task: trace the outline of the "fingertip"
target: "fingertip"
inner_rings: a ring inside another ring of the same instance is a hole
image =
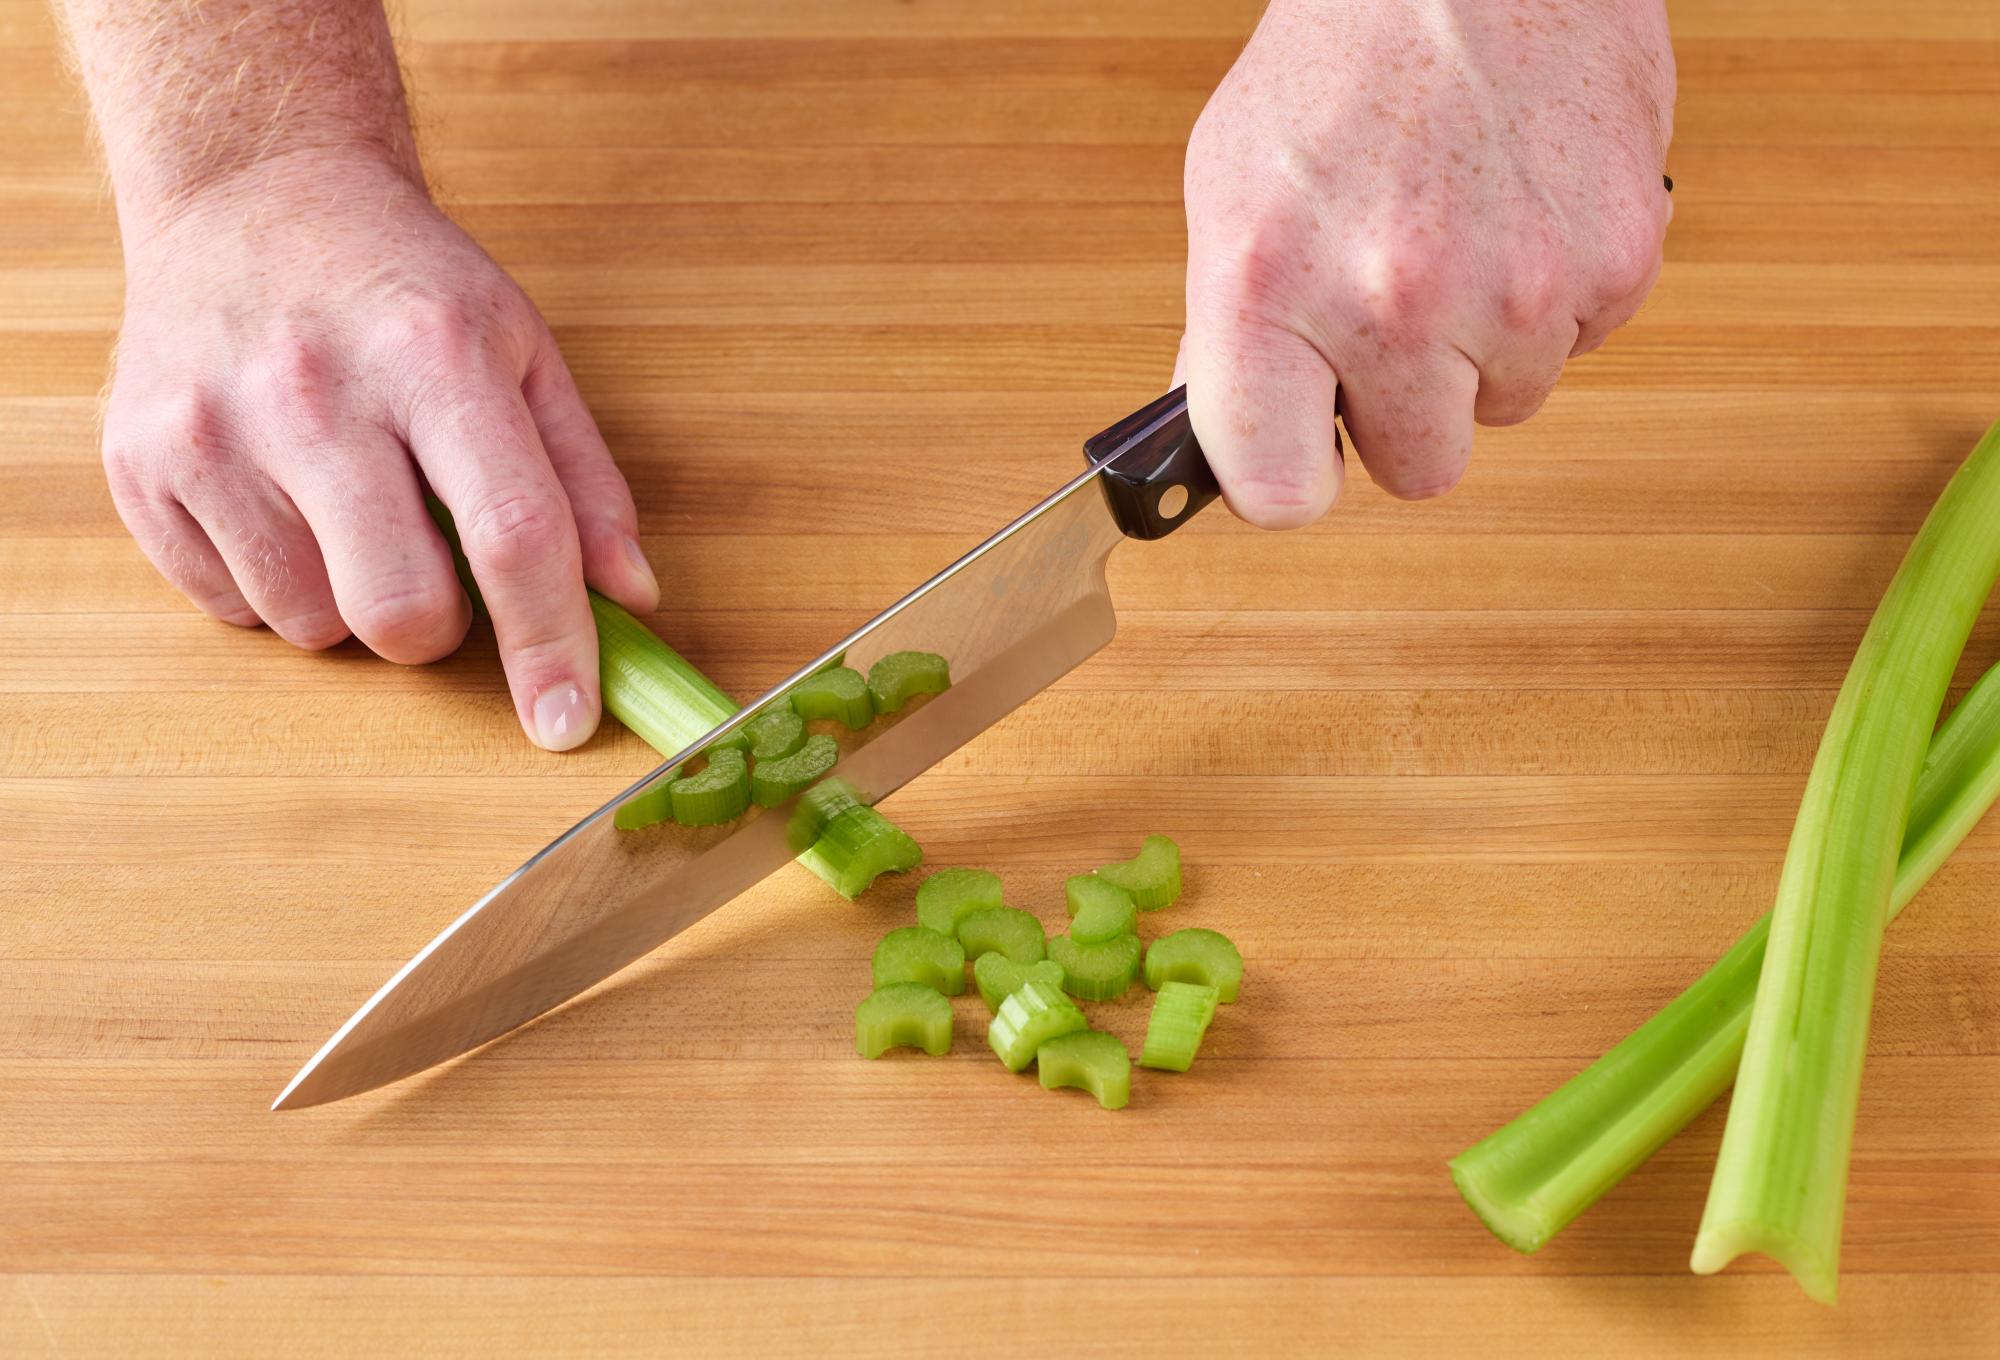
[[[565,752],[583,745],[594,733],[600,720],[600,709],[595,695],[577,682],[560,681],[543,689],[532,702],[524,725],[527,735],[537,745],[552,752]]]

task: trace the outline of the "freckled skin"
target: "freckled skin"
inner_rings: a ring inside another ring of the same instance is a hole
[[[1584,6],[1536,0],[1276,0],[1196,124],[1185,167],[1189,232],[1188,323],[1178,375],[1188,383],[1194,423],[1233,508],[1255,524],[1288,528],[1324,514],[1339,490],[1335,403],[1369,475],[1395,495],[1437,495],[1458,481],[1470,457],[1474,423],[1513,424],[1538,410],[1568,358],[1592,349],[1636,310],[1655,278],[1670,206],[1661,177],[1672,121],[1674,62],[1660,0],[1609,0]]]

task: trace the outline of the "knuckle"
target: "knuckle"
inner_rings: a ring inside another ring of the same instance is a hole
[[[1375,339],[1377,354],[1404,354],[1428,346],[1434,321],[1453,296],[1453,262],[1446,247],[1429,234],[1391,242],[1382,242],[1363,248],[1358,256],[1355,281],[1362,336]]]
[[[478,353],[483,331],[474,307],[463,299],[432,296],[421,296],[405,300],[387,313],[380,324],[377,341],[392,363],[415,366],[419,373],[455,371],[468,365]]]
[[[533,572],[561,555],[566,545],[566,510],[552,493],[522,490],[494,497],[476,507],[464,531],[469,556],[489,569],[508,574]]]
[[[1599,293],[1609,299],[1623,299],[1646,289],[1659,265],[1662,237],[1661,231],[1651,223],[1628,217],[1611,225],[1602,239],[1597,267]]]
[[[1564,310],[1565,294],[1563,270],[1554,253],[1543,246],[1518,250],[1512,257],[1500,289],[1498,308],[1503,329],[1512,334],[1536,334],[1558,318]]]
[[[334,425],[341,384],[338,358],[332,345],[321,339],[292,331],[276,336],[242,370],[240,379],[243,395],[254,409],[268,412],[289,424],[322,431]]]
[[[442,581],[427,581],[376,591],[350,610],[354,631],[375,648],[397,660],[430,661],[447,654],[457,643],[463,621],[461,596],[455,584],[448,589]]]

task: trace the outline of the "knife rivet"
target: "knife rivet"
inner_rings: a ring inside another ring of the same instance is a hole
[[[1190,494],[1184,485],[1174,484],[1162,491],[1156,502],[1156,511],[1163,520],[1172,520],[1180,516],[1187,506]]]

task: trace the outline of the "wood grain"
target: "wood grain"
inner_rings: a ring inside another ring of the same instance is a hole
[[[1537,1257],[1510,1255],[1458,1203],[1444,1160],[1561,1081],[1688,981],[1770,904],[1803,772],[1866,616],[1939,487],[2000,406],[2000,11],[1988,0],[1686,0],[1673,6],[1681,78],[1669,260],[1648,306],[1525,427],[1485,432],[1465,486],[1441,503],[1399,504],[1357,480],[1323,526],[1277,538],[1209,514],[1170,544],[1115,560],[1119,641],[893,801],[934,862],[994,864],[1018,902],[1055,920],[1062,877],[1164,829],[1188,848],[1187,921],[1230,931],[1250,974],[1191,1074],[1140,1078],[1122,1116],[1010,1079],[980,1053],[978,1001],[962,999],[949,1059],[860,1063],[847,1031],[874,939],[912,910],[907,881],[847,907],[790,869],[618,978],[475,1058],[352,1102],[277,1118],[267,1102],[334,1024],[462,904],[652,762],[622,730],[554,759],[520,740],[485,633],[436,667],[397,669],[349,644],[315,656],[195,616],[132,548],[99,476],[93,413],[120,307],[119,251],[101,178],[41,0],[0,3],[0,730],[0,1355],[991,1354],[1982,1356],[2000,1352],[2000,828],[1983,826],[1890,935],[1863,1091],[1839,1310],[1817,1309],[1761,1260],[1704,1281],[1684,1270],[1723,1114],[1714,1109]],[[1071,474],[1081,438],[1154,393],[1169,373],[1181,318],[1181,139],[1261,7],[1256,1],[409,0],[398,20],[438,192],[543,307],[637,492],[648,552],[673,588],[655,624],[730,690],[754,693]],[[2000,659],[2000,621],[1979,628],[1959,682]],[[1099,1008],[1103,1025],[1136,1040],[1143,998]]]

